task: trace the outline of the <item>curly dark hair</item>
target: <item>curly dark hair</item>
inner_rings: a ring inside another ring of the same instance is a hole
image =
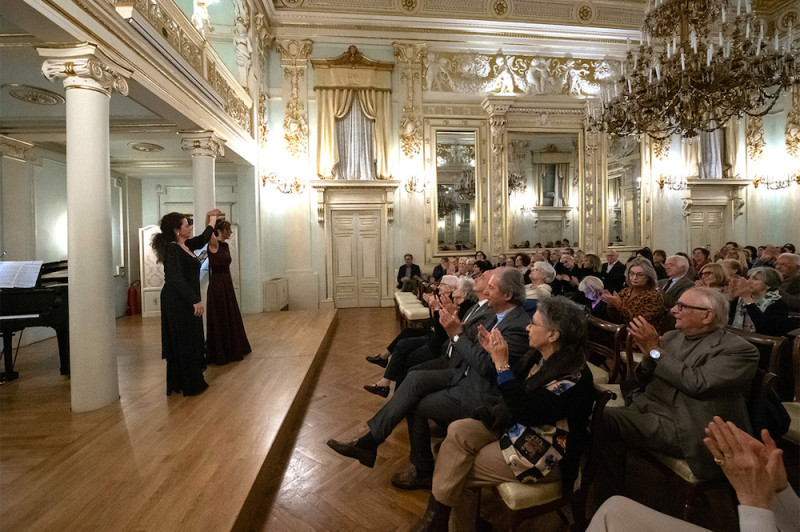
[[[180,229],[183,223],[183,220],[187,218],[184,214],[177,212],[172,212],[163,216],[159,224],[161,232],[152,236],[151,245],[156,254],[158,262],[163,263],[166,255],[167,247],[169,243],[177,241],[175,231]]]

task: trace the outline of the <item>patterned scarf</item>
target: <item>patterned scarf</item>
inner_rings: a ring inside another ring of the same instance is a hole
[[[749,331],[755,332],[755,327],[747,312],[745,303],[739,298],[731,326]],[[770,290],[755,303],[758,309],[763,313],[771,304],[780,299],[779,290]]]

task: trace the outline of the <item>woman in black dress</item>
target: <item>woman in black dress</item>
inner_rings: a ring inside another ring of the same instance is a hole
[[[210,279],[207,291],[207,325],[206,358],[208,363],[223,365],[229,362],[242,360],[244,356],[252,351],[246,335],[236,297],[230,271],[231,257],[230,248],[226,242],[232,235],[231,222],[221,219],[215,226],[215,235],[211,239],[208,246]]]
[[[185,215],[175,212],[165,215],[160,222],[161,233],[154,235],[151,244],[156,253],[159,262],[164,264],[165,281],[161,292],[162,356],[167,362],[167,395],[176,392],[183,392],[184,396],[199,395],[209,386],[202,377],[206,366],[204,355],[205,349],[202,316],[204,310],[201,300],[199,278],[201,263],[192,251],[202,247],[210,240],[217,217],[222,213],[217,209],[211,209],[206,215],[206,227],[201,235],[192,238],[192,225]]]

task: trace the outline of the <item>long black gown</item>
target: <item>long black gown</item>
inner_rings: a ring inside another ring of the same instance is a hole
[[[206,354],[207,362],[222,365],[232,361],[242,360],[244,356],[252,351],[246,335],[236,298],[230,272],[231,256],[228,244],[220,241],[218,251],[214,253],[209,252],[209,258],[210,280],[207,291],[207,344]]]
[[[197,395],[209,387],[202,375],[206,366],[204,354],[205,346],[202,318],[194,315],[194,304],[201,301],[200,286],[200,274],[201,262],[181,248],[176,242],[168,244],[164,263],[165,283],[161,293],[162,345],[162,356],[167,362],[167,395],[176,392],[183,392],[184,396]],[[191,250],[198,249],[207,244],[213,232],[213,228],[209,225],[200,236],[186,240],[185,244]]]

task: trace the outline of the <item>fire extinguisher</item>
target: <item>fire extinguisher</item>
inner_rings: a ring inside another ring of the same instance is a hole
[[[127,304],[126,315],[135,315],[141,313],[141,306],[140,281],[135,279],[130,285],[127,294]]]

